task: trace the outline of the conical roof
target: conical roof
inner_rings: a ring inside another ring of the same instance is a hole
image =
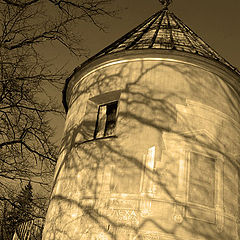
[[[156,13],[141,24],[101,51],[92,57],[87,60],[83,65],[101,56],[122,51],[138,49],[147,49],[176,50],[200,55],[201,56],[218,61],[224,64],[237,73],[240,74],[240,72],[228,62],[223,58],[206,43],[176,16],[166,8]]]
[[[80,69],[96,59],[103,56],[120,52],[131,50],[156,49],[165,50],[172,50],[190,53],[202,56],[208,58],[208,59],[217,61],[236,73],[239,77],[240,71],[232,65],[222,57],[206,43],[176,16],[168,10],[166,5],[165,8],[156,13],[150,17],[141,24],[126,34],[116,41],[111,44],[83,63],[78,67],[74,71],[70,77],[66,79],[65,86],[63,92],[63,104],[67,112],[67,108],[68,109],[66,101],[66,93],[69,82],[74,74]],[[167,0],[162,2],[171,2]]]

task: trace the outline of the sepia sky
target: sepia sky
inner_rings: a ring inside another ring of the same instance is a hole
[[[173,0],[173,3],[169,6],[169,10],[175,14],[179,18],[199,36],[223,57],[234,66],[240,69],[240,0]],[[83,57],[82,60],[77,59],[67,54],[65,50],[57,51],[53,50],[48,53],[52,54],[57,61],[59,65],[67,66],[70,72],[82,62],[116,40],[141,23],[156,12],[160,10],[162,7],[158,0],[114,0],[116,1],[114,5],[120,11],[117,18],[103,18],[102,21],[107,28],[105,32],[101,31],[90,24],[84,24],[79,27],[79,31],[83,36],[82,46],[89,49],[89,53],[87,57]],[[64,122],[63,120],[59,120],[56,124],[58,135],[57,133],[57,138],[61,138]],[[60,94],[59,95],[59,101],[61,101]]]

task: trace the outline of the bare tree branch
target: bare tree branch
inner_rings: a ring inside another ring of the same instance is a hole
[[[49,95],[48,87],[54,88],[58,92],[62,87],[67,71],[60,67],[56,70],[55,64],[45,56],[44,51],[48,51],[49,46],[60,46],[67,49],[69,53],[79,57],[86,51],[80,44],[83,37],[76,26],[85,22],[90,22],[102,30],[101,16],[112,16],[116,13],[109,7],[113,0],[31,0],[0,0],[0,207],[2,201],[14,197],[16,185],[31,179],[34,185],[42,186],[45,193],[51,189],[49,180],[53,173],[58,154],[58,149],[54,139],[54,128],[49,119],[63,116],[63,110]]]

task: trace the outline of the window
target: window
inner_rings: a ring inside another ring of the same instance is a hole
[[[215,205],[215,159],[197,153],[191,152],[190,155],[189,181],[188,198],[189,202],[190,202],[202,205],[213,208]]]
[[[85,113],[81,126],[79,133],[80,137],[78,137],[79,141],[87,141],[105,137],[110,136],[114,136],[115,132],[116,124],[121,92],[121,90],[115,90],[117,91],[106,92],[88,99],[87,101]]]
[[[106,103],[108,104],[99,105],[98,109],[97,118],[94,134],[94,139],[109,136],[113,136],[115,132],[116,123],[117,119],[117,115],[118,101],[113,101],[115,102]]]

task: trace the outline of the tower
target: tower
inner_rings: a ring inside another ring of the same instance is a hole
[[[239,179],[240,135],[240,72],[219,55],[168,9],[167,3],[164,8],[109,46],[85,62],[67,79],[63,93],[63,103],[67,112],[65,128],[60,155],[56,168],[54,180],[54,186],[45,226],[43,240],[57,239],[86,240],[100,239],[115,240],[153,239],[157,240],[182,239],[195,240],[231,240],[239,239],[239,199],[240,184]]]

